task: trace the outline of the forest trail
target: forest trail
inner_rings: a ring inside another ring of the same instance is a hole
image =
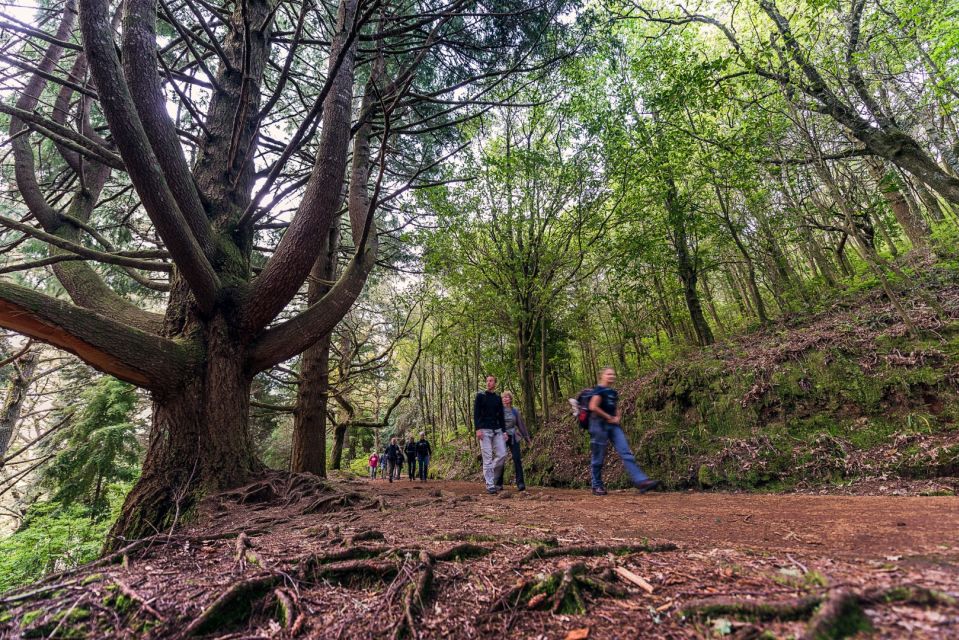
[[[77,637],[160,638],[405,638],[579,640],[655,638],[784,638],[846,637],[848,630],[874,629],[877,638],[959,638],[959,501],[950,497],[870,497],[614,491],[601,499],[584,490],[541,488],[489,497],[480,483],[339,478],[326,482],[309,475],[280,475],[207,499],[193,524],[136,544],[107,561],[0,596],[0,638],[46,637],[56,630]]]
[[[507,498],[486,495],[480,483],[452,481],[411,482],[405,479],[391,483],[379,479],[365,481],[371,490],[384,496],[397,515],[389,519],[392,527],[402,524],[414,528],[428,521],[430,528],[447,529],[462,526],[467,518],[470,531],[512,533],[520,531],[601,541],[634,540],[644,538],[668,540],[688,547],[709,549],[725,547],[794,553],[808,552],[846,558],[883,558],[889,555],[917,555],[949,552],[959,560],[959,500],[953,497],[912,497],[676,492],[639,494],[634,490],[611,491],[607,497],[594,497],[588,490],[531,487],[524,493],[506,488]],[[476,501],[458,502],[455,509],[418,502],[439,489],[444,496],[474,496]]]

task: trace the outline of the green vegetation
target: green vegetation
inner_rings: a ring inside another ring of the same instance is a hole
[[[108,530],[118,513],[130,484],[115,484],[106,486],[104,493],[108,508],[105,512],[98,512],[98,518],[93,518],[90,509],[78,503],[67,505],[53,501],[40,501],[31,506],[18,530],[10,536],[0,540],[0,592],[34,581],[48,573],[67,569],[94,560],[100,553]]]

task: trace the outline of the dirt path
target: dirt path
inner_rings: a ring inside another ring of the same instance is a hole
[[[54,631],[69,637],[184,638],[186,629],[203,638],[425,639],[633,640],[637,638],[799,638],[838,637],[959,639],[959,499],[734,494],[614,492],[600,499],[583,490],[538,489],[488,497],[480,484],[340,479],[325,484],[314,477],[277,475],[275,479],[207,500],[196,523],[172,536],[160,535],[128,554],[123,564],[91,567],[0,598],[0,638],[47,637]],[[825,620],[827,636],[816,631],[819,620]]]
[[[458,503],[456,510],[428,509],[430,525],[448,527],[469,520],[469,527],[486,532],[495,530],[497,524],[578,538],[665,539],[691,547],[708,548],[724,547],[794,553],[828,554],[834,557],[868,559],[896,555],[934,554],[959,558],[959,499],[951,497],[808,496],[713,493],[653,493],[642,495],[630,490],[610,492],[606,497],[595,497],[587,490],[532,488],[526,492],[506,491],[508,497],[486,495],[481,484],[442,481],[423,484],[404,480],[393,482],[364,480],[369,490],[381,494],[401,512],[436,489],[446,495],[475,497],[475,501]],[[410,526],[422,518],[425,505],[417,505]]]

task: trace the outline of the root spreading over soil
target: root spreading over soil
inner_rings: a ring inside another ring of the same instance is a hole
[[[326,482],[312,477],[275,475],[249,486],[208,499],[191,527],[132,543],[101,561],[0,596],[0,637],[243,638],[665,638],[758,637],[843,638],[868,630],[878,637],[959,637],[959,552],[955,537],[959,518],[954,499],[937,497],[911,499],[690,494],[641,495],[618,491],[600,500],[583,491],[531,489],[506,502],[485,496],[481,486],[462,483],[386,483],[349,480]]]

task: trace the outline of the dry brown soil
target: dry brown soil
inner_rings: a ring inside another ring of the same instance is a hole
[[[721,598],[737,602],[791,602],[805,596],[877,593],[894,586],[921,587],[940,593],[939,602],[864,602],[861,607],[872,629],[855,637],[906,638],[959,638],[959,607],[949,597],[959,597],[959,499],[948,497],[890,497],[614,492],[602,499],[582,490],[539,489],[488,497],[480,484],[396,481],[336,480],[334,489],[352,493],[352,503],[329,513],[302,514],[281,501],[242,503],[225,500],[190,528],[127,553],[127,564],[92,568],[80,575],[55,578],[45,595],[0,601],[14,617],[0,628],[0,637],[22,637],[24,613],[40,609],[53,612],[32,621],[33,626],[72,606],[91,613],[72,627],[82,636],[175,638],[221,595],[250,578],[269,577],[293,604],[288,627],[277,621],[278,594],[272,590],[235,624],[217,626],[206,637],[239,638],[593,638],[709,638],[804,637],[810,615],[794,620],[758,620],[736,615],[682,616],[683,609],[696,600]],[[523,603],[492,609],[517,583],[567,568],[582,562],[591,576],[615,576],[610,571],[622,567],[650,583],[652,593],[616,577],[610,582],[627,591],[619,597],[583,591],[586,613],[576,614],[529,608]],[[303,578],[303,558],[359,547],[394,549],[383,576],[356,574],[355,579]],[[465,541],[484,547],[485,556],[435,562],[427,595],[405,619],[404,599],[423,574],[421,549],[436,556]],[[673,550],[582,557],[572,554],[522,560],[543,542],[561,550],[587,545],[676,544]],[[249,531],[255,556],[237,560],[236,534]],[[119,590],[130,595],[134,605],[121,611],[108,598]]]

